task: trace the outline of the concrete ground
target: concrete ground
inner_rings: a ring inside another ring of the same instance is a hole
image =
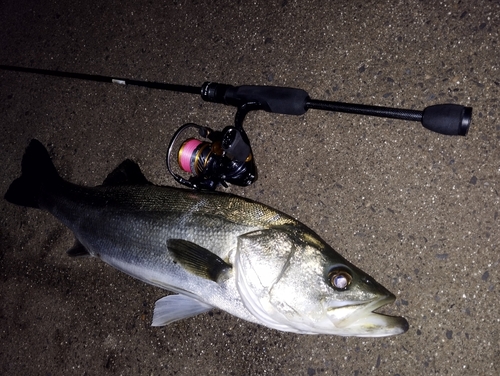
[[[417,109],[440,103],[455,103],[474,107],[471,129],[466,137],[439,135],[416,123],[311,110],[301,117],[252,112],[245,123],[259,168],[259,181],[247,188],[230,187],[228,191],[249,197],[288,213],[314,229],[340,253],[398,295],[396,303],[383,311],[406,317],[411,325],[407,334],[381,339],[298,335],[280,332],[239,320],[219,310],[161,328],[150,326],[154,302],[166,293],[129,277],[94,259],[71,259],[64,253],[72,244],[73,235],[50,215],[34,209],[20,208],[0,199],[0,373],[4,375],[383,375],[500,375],[499,197],[500,187],[499,53],[500,3],[496,1],[286,1],[68,1],[2,0],[0,4],[0,64],[105,75],[200,86],[206,80],[236,85],[253,84],[298,87],[307,91],[311,98]],[[176,128],[189,121],[219,129],[232,123],[235,108],[203,102],[199,96],[0,70],[0,192],[4,192],[19,173],[22,154],[30,139],[37,138],[48,147],[56,165],[66,179],[84,185],[98,185],[125,157],[137,160],[147,177],[157,184],[176,185],[164,166],[166,147]]]

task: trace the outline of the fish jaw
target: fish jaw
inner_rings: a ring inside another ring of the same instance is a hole
[[[327,309],[329,319],[339,333],[343,332],[339,335],[365,337],[380,337],[391,336],[405,333],[409,328],[409,324],[405,318],[396,316],[391,316],[375,312],[378,309],[386,305],[394,303],[396,298],[392,293],[379,299],[375,299],[371,302],[360,304],[345,302],[345,305],[338,307],[331,307]]]

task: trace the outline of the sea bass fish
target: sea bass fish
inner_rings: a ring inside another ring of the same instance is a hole
[[[85,187],[73,184],[60,177],[45,147],[38,140],[32,140],[23,156],[21,176],[12,183],[5,195],[6,200],[17,205],[37,208],[50,212],[74,233],[77,242],[68,252],[68,256],[96,256],[108,264],[142,281],[175,293],[158,300],[155,305],[152,326],[161,326],[217,308],[245,320],[282,331],[306,334],[328,334],[346,336],[379,337],[403,333],[409,328],[405,318],[375,313],[378,308],[395,301],[395,296],[367,274],[347,261],[310,229],[291,217],[267,206],[235,195],[216,192],[205,192],[153,185],[144,176],[136,163],[126,160],[109,175],[101,186]]]

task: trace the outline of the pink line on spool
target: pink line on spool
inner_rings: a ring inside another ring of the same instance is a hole
[[[193,154],[196,149],[202,142],[196,139],[192,138],[185,141],[179,151],[178,158],[179,164],[182,170],[189,172],[194,174],[196,172],[191,170],[191,159]]]

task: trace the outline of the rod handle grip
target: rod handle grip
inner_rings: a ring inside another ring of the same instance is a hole
[[[206,101],[239,107],[244,104],[249,103],[258,103],[262,110],[273,113],[293,115],[303,115],[307,110],[306,103],[309,98],[308,93],[301,89],[285,87],[266,86],[250,85],[236,86],[209,82],[205,82],[202,86],[201,93],[202,99]]]
[[[424,109],[422,116],[422,125],[426,128],[435,132],[447,135],[458,135],[465,136],[469,130],[472,114],[472,108],[454,104],[441,104],[430,106]]]

